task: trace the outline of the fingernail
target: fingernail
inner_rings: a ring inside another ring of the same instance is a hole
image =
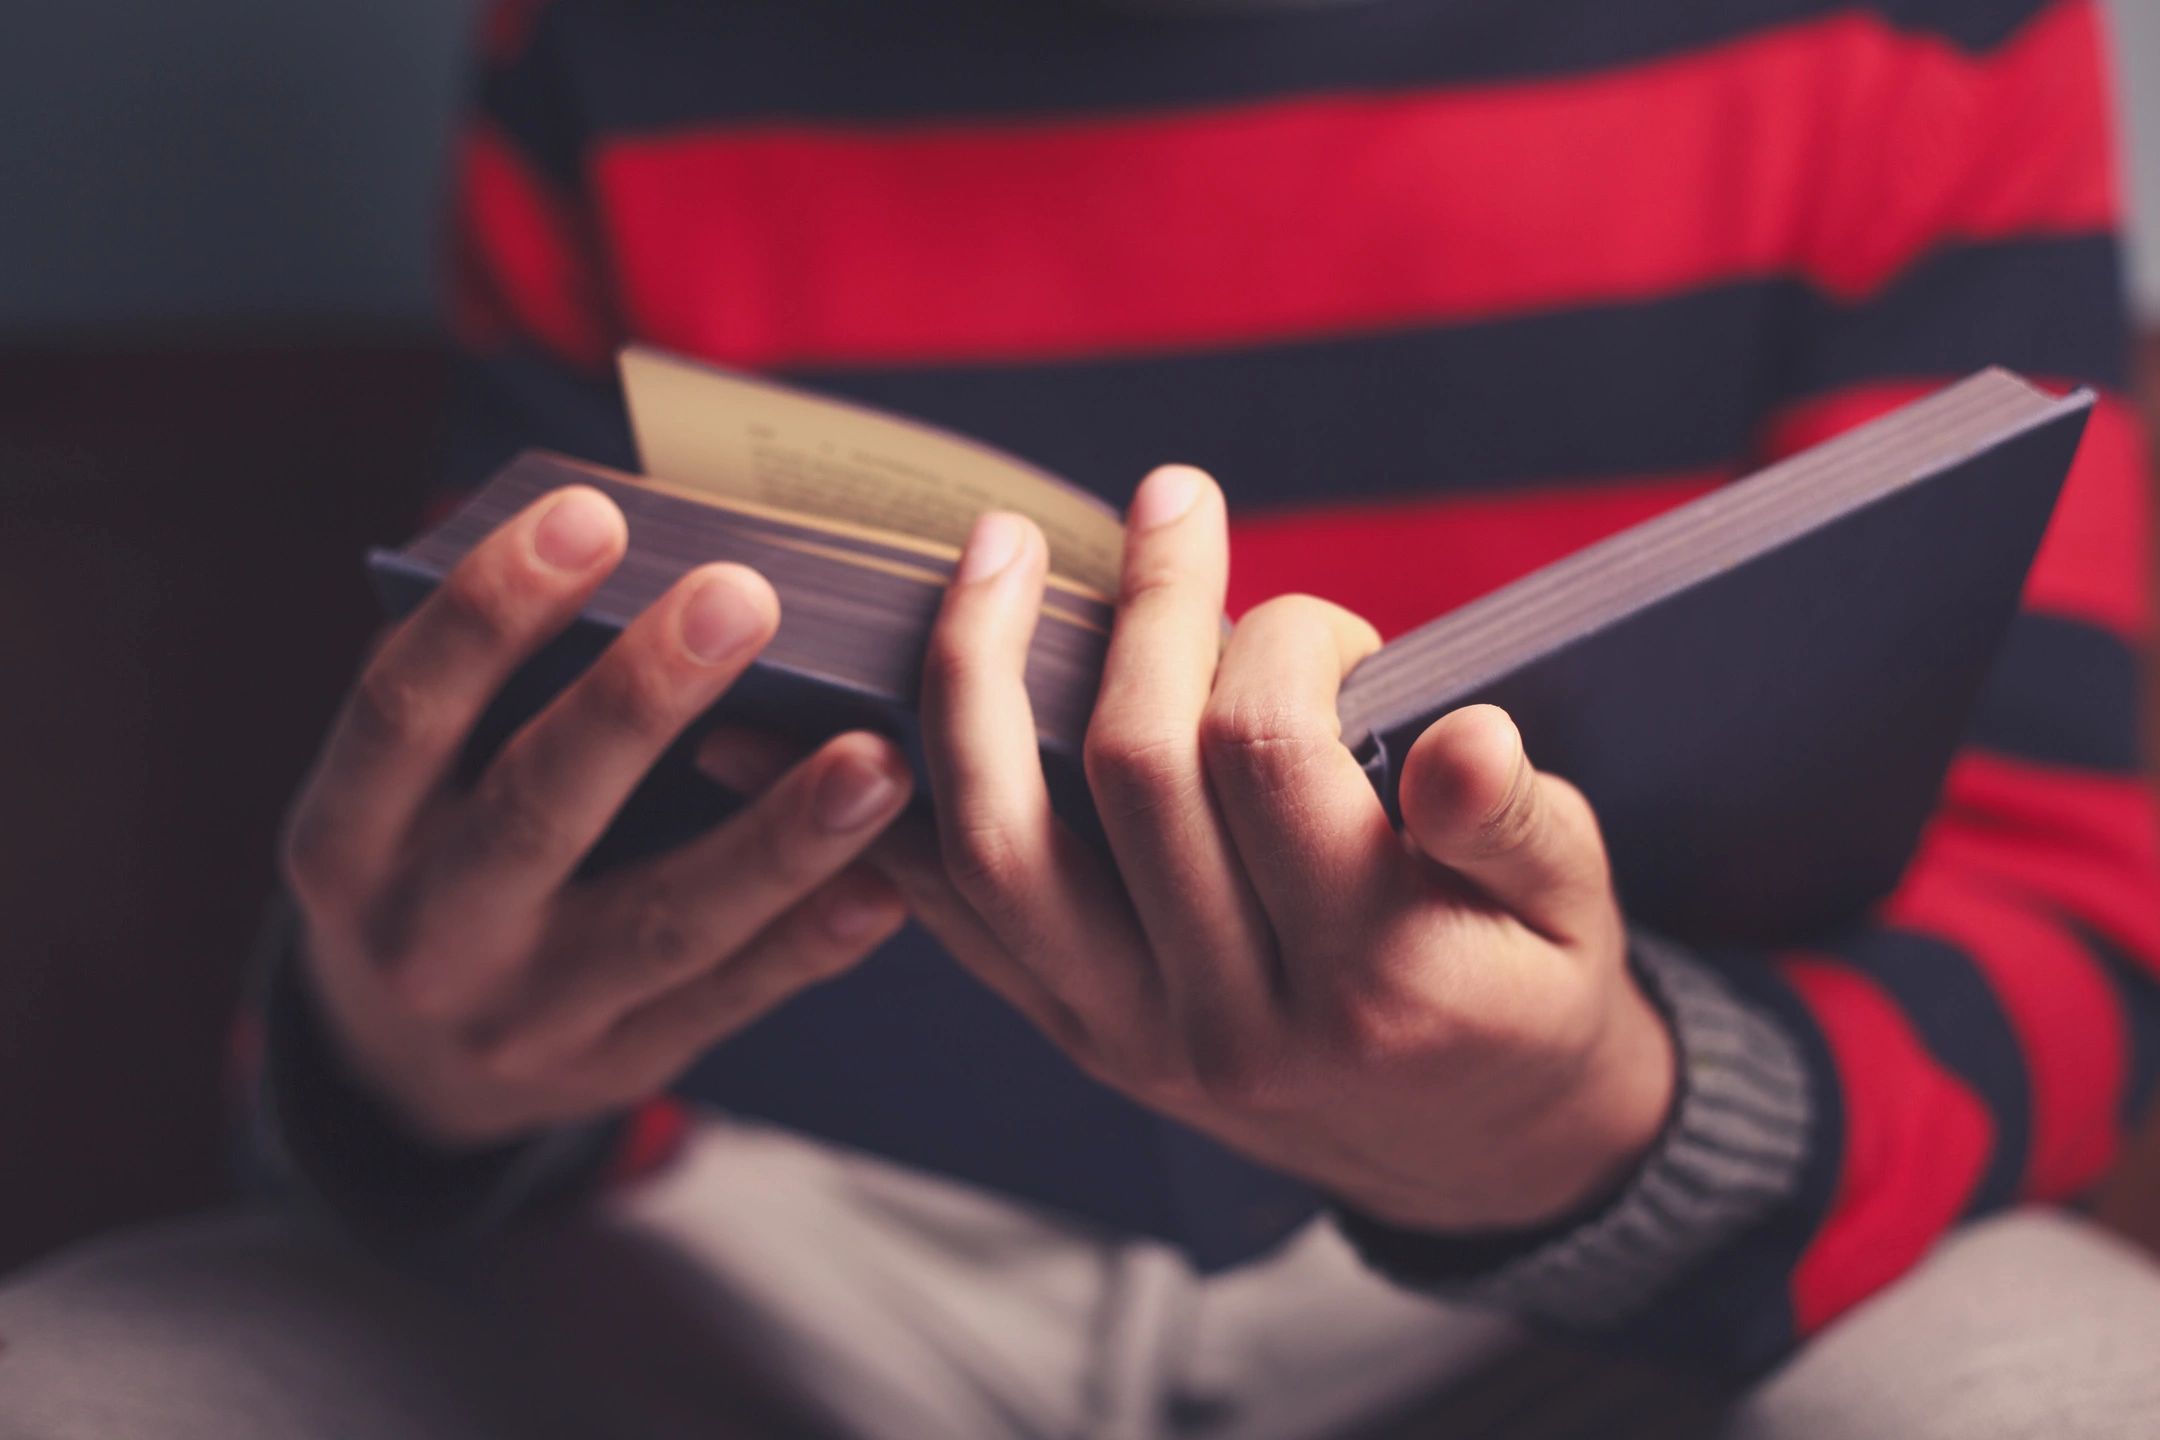
[[[617,524],[613,506],[598,493],[580,489],[565,494],[541,517],[534,534],[535,550],[541,560],[556,569],[573,573],[587,570],[606,554],[615,541]]]
[[[813,812],[819,825],[829,832],[840,833],[859,828],[889,809],[900,796],[901,784],[889,771],[858,759],[847,758],[832,765],[818,783],[813,796]]]
[[[837,940],[848,941],[863,939],[885,927],[893,915],[892,906],[853,895],[840,895],[827,904],[825,911],[825,922],[828,930]]]
[[[992,511],[979,516],[973,526],[955,576],[956,583],[966,584],[986,580],[1005,570],[1018,555],[1025,538],[1024,521],[1011,513]]]
[[[1154,471],[1143,481],[1128,511],[1128,522],[1134,529],[1147,530],[1171,523],[1190,511],[1201,493],[1201,475],[1189,466],[1165,466]]]
[[[683,645],[693,656],[710,664],[731,657],[754,639],[762,626],[762,617],[732,582],[716,575],[701,580],[684,603],[679,622]]]

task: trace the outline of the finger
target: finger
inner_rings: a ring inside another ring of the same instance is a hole
[[[1128,518],[1116,620],[1084,749],[1087,774],[1099,817],[1182,1028],[1198,1025],[1249,1026],[1264,1012],[1272,986],[1272,938],[1208,787],[1200,750],[1200,721],[1214,685],[1228,575],[1228,547],[1222,494],[1207,475],[1188,466],[1157,469],[1139,488]]]
[[[1399,870],[1401,849],[1378,799],[1341,737],[1335,702],[1343,675],[1379,643],[1370,625],[1339,607],[1305,597],[1284,597],[1255,608],[1232,632],[1201,727],[1202,757],[1240,858],[1286,954],[1329,957],[1371,909],[1374,880]]]
[[[965,968],[1062,1047],[1080,1057],[1086,1037],[1071,1009],[1055,996],[1032,969],[1015,958],[953,886],[943,863],[934,826],[918,818],[904,817],[878,838],[865,859],[893,884],[913,917]]]
[[[921,704],[922,730],[942,854],[956,888],[1008,951],[1033,968],[1051,991],[1076,1010],[1098,1017],[1131,1015],[1139,990],[1138,936],[1125,919],[1122,892],[1052,813],[1024,676],[1029,644],[1037,620],[1047,567],[1047,547],[1037,527],[1017,516],[992,512],[978,520],[934,624],[928,647]]]
[[[745,946],[669,990],[630,1009],[605,1032],[586,1061],[622,1094],[650,1093],[667,1085],[710,1046],[741,1030],[804,989],[844,973],[890,938],[906,920],[906,908],[890,881],[859,864],[839,873],[780,917]]]
[[[558,888],[598,839],[628,796],[681,731],[734,683],[778,627],[778,600],[764,578],[740,565],[714,564],[690,571],[616,637],[599,659],[503,746],[439,842],[438,870],[455,876],[458,883],[536,899]]]
[[[1597,940],[1611,923],[1610,877],[1596,821],[1586,801],[1572,786],[1533,768],[1512,719],[1498,707],[1480,704],[1455,711],[1432,723],[1409,750],[1402,772],[1401,800],[1406,832],[1421,852],[1472,882],[1495,903],[1558,944]]]
[[[359,677],[294,808],[287,836],[287,875],[302,894],[341,874],[378,866],[397,850],[419,812],[448,776],[477,718],[518,665],[570,621],[622,554],[627,533],[620,513],[604,495],[587,487],[571,487],[537,501],[473,548],[417,610],[387,636]]]
[[[724,788],[744,797],[761,793],[810,753],[810,747],[797,740],[734,726],[718,726],[700,740],[694,761],[701,772]]]
[[[902,755],[883,738],[855,731],[829,742],[755,801],[692,844],[567,896],[563,938],[520,983],[516,997],[501,1005],[488,1029],[504,1069],[537,1075],[587,1049],[624,1013],[721,961],[857,859],[906,804],[911,780]]]

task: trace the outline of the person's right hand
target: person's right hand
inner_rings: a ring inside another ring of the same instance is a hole
[[[287,821],[281,863],[302,912],[311,984],[347,1066],[424,1140],[443,1147],[479,1146],[614,1109],[654,1094],[701,1052],[803,987],[852,965],[900,926],[905,910],[890,885],[856,858],[903,809],[911,779],[901,755],[885,739],[854,732],[825,743],[741,812],[684,847],[589,881],[572,874],[636,784],[681,730],[725,691],[777,629],[779,603],[765,580],[741,566],[711,565],[690,572],[615,640],[602,657],[506,743],[474,784],[458,784],[452,773],[477,719],[518,665],[567,624],[624,552],[623,517],[600,493],[578,486],[540,500],[478,546],[367,663]]]

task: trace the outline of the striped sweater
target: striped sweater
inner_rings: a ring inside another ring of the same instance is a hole
[[[2138,765],[2136,652],[2146,631],[2144,461],[2125,386],[2108,94],[2093,0],[1396,0],[1264,8],[984,0],[499,0],[484,20],[478,103],[460,142],[455,320],[468,377],[452,472],[464,484],[531,443],[624,464],[631,453],[609,359],[627,338],[781,375],[980,435],[1120,499],[1155,462],[1191,460],[1222,478],[1233,501],[1233,609],[1290,589],[1328,596],[1395,633],[1583,545],[1990,362],[2104,395],[2005,651],[1915,864],[1870,926],[1781,952],[1649,958],[1639,968],[1679,1026],[1683,1053],[1749,1036],[1776,1061],[1736,1094],[1694,1072],[1698,1154],[1665,1157],[1668,1201],[1636,1194],[1635,1237],[1705,1215],[1672,1271],[1626,1303],[1627,1333],[1723,1366],[1760,1367],[1902,1272],[1961,1218],[2023,1200],[2073,1197],[2107,1166],[2160,1057],[2160,849]],[[1373,1258],[1412,1277],[1482,1278],[1503,1302],[1543,1282],[1595,1291],[1582,1231],[1479,1247],[1351,1222]],[[1735,1206],[1716,1192],[1719,1105],[1770,1152],[1793,1150],[1772,1194]],[[1603,1309],[1547,1301],[1523,1307],[1608,1324]]]

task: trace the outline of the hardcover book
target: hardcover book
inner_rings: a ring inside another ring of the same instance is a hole
[[[1350,673],[1338,697],[1341,732],[1392,813],[1398,765],[1426,724],[1459,705],[1490,701],[1510,711],[1535,762],[1581,786],[1597,810],[1629,917],[1683,941],[1708,946],[1806,941],[1857,919],[1892,888],[1914,847],[2005,631],[2093,401],[2086,391],[2058,398],[1994,369],[1609,538],[1392,640]],[[1048,537],[1053,572],[1026,670],[1041,746],[1059,812],[1085,832],[1094,827],[1079,754],[1112,620],[1122,533],[1116,513],[1089,491],[985,445],[921,423],[645,349],[630,349],[621,364],[643,474],[633,475],[538,451],[516,458],[438,526],[370,562],[387,609],[406,611],[493,527],[556,486],[584,482],[608,493],[628,517],[629,552],[573,628],[514,680],[474,743],[476,761],[686,570],[714,559],[750,564],[771,580],[782,602],[779,634],[751,671],[706,717],[815,739],[862,726],[891,733],[918,758],[913,709],[928,630],[969,525],[989,507],[1028,514]],[[1204,1267],[1250,1256],[1312,1211],[1299,1188],[1093,1086],[916,936],[719,1047],[692,1084],[735,1108],[1180,1244]],[[590,863],[597,866],[675,842],[724,814],[728,802],[687,765],[694,731],[647,780]]]

